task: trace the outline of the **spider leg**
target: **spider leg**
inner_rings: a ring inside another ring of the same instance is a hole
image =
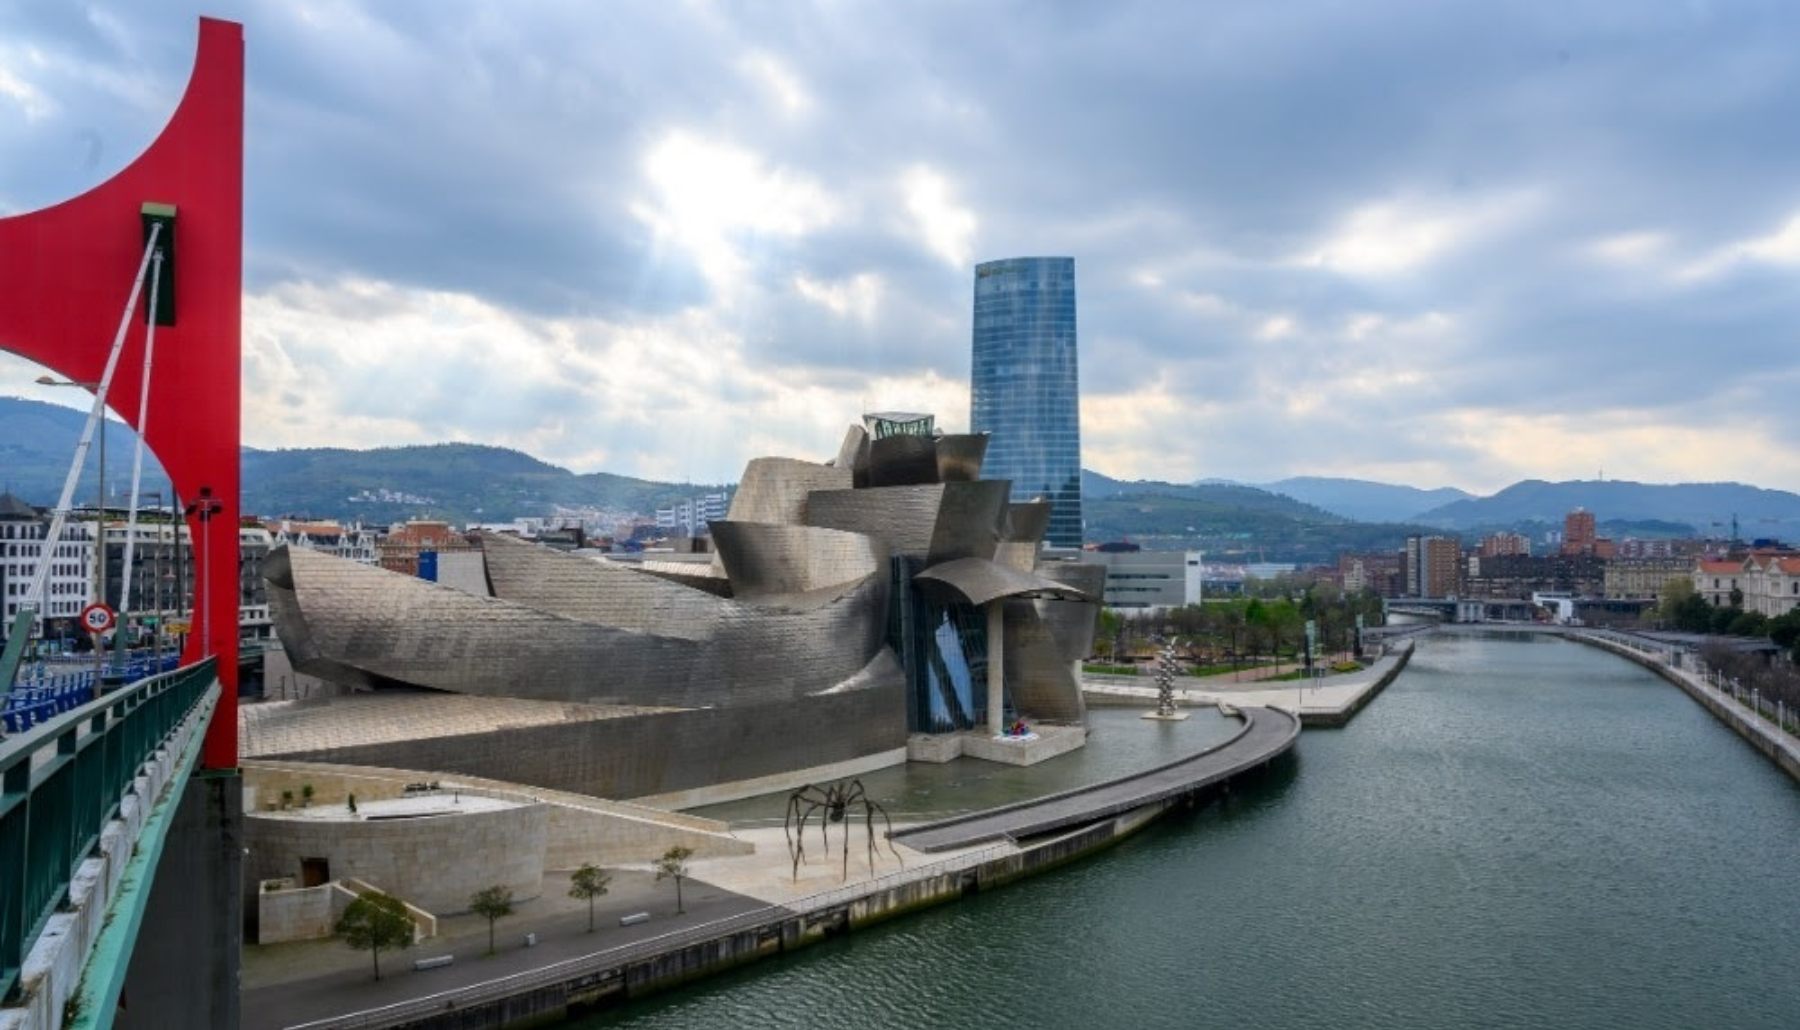
[[[875,849],[873,829],[873,806],[865,800],[864,804],[866,844],[867,843],[869,869],[872,876],[875,872]]]
[[[820,810],[821,806],[818,801],[808,801],[804,810],[801,815],[795,839],[796,851],[795,869],[794,874],[797,880],[797,866],[804,863],[804,848],[805,828],[813,813]]]
[[[892,838],[893,832],[891,820],[883,807],[876,806],[880,812],[886,825],[886,832],[889,849],[893,854],[900,866],[904,868],[904,860],[893,843]]]
[[[784,837],[793,868],[793,877],[797,882],[798,855],[795,849],[791,828],[798,803],[798,797],[797,793],[789,798],[784,816]]]

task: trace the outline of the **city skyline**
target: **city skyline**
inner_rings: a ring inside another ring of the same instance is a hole
[[[1797,488],[1786,327],[1800,311],[1794,156],[1771,129],[1791,120],[1800,62],[1785,46],[1795,13],[1728,6],[1648,12],[1614,3],[1472,12],[1211,11],[1146,5],[1022,20],[1009,10],[793,8],[754,23],[705,6],[584,12],[539,9],[504,20],[484,11],[224,3],[214,13],[244,19],[250,40],[245,353],[247,443],[263,447],[473,440],[503,443],[580,470],[720,482],[749,454],[829,450],[833,410],[967,410],[967,278],[979,258],[1006,253],[1071,253],[1083,264],[1084,466],[1128,478],[1267,480],[1322,473],[1486,493],[1524,477],[1743,482]],[[44,5],[0,13],[0,147],[0,211],[54,204],[108,177],[159,130],[191,59],[191,11]],[[79,400],[30,387],[39,368],[4,357],[0,384],[64,406]]]

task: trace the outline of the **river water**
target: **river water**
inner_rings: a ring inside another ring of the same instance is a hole
[[[758,964],[580,1023],[583,1027],[1022,1027],[1450,1028],[1455,1027],[1800,1028],[1800,788],[1668,683],[1617,657],[1553,637],[1441,634],[1422,640],[1410,668],[1345,730],[1307,730],[1297,754],[1217,806],[1162,821],[1110,851],[1040,877]]]

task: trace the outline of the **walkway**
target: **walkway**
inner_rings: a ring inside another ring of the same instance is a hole
[[[373,981],[369,953],[352,950],[336,938],[245,948],[242,1025],[245,1030],[274,1030],[443,993],[603,951],[637,944],[657,952],[671,933],[704,928],[703,933],[723,931],[735,917],[755,923],[771,918],[768,904],[689,878],[682,883],[686,913],[676,914],[673,885],[638,870],[609,870],[613,877],[609,892],[595,904],[596,932],[587,933],[587,904],[566,899],[567,876],[545,876],[545,897],[521,904],[519,915],[497,921],[495,956],[486,955],[487,923],[469,914],[444,919],[442,936],[422,941],[409,950],[383,953],[383,980]],[[456,962],[445,968],[416,973],[411,966],[416,959],[453,953]],[[649,911],[651,921],[632,927],[619,927],[620,916]],[[525,948],[520,941],[527,931],[538,934],[538,946]]]
[[[1339,726],[1345,723],[1378,691],[1390,681],[1414,644],[1410,639],[1395,643],[1393,650],[1366,669],[1355,673],[1330,675],[1316,680],[1298,680],[1276,683],[1213,684],[1205,680],[1178,679],[1175,697],[1184,708],[1221,703],[1234,706],[1267,706],[1299,711],[1305,725]],[[1143,678],[1090,675],[1083,678],[1083,691],[1089,706],[1143,705],[1146,709],[1155,707],[1157,688],[1143,683]]]
[[[1291,748],[1301,728],[1295,715],[1277,708],[1246,707],[1239,710],[1246,726],[1238,735],[1223,744],[1184,759],[1128,777],[1046,797],[898,831],[893,838],[919,851],[934,852],[997,840],[1026,838],[1097,821],[1193,792],[1264,763]]]

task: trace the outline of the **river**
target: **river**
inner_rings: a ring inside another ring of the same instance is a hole
[[[1410,668],[1345,730],[1307,730],[1297,754],[1219,805],[1163,821],[1108,852],[1035,879],[806,949],[584,1021],[582,1027],[1019,1027],[1447,1028],[1451,1027],[1800,1028],[1800,788],[1674,687],[1635,665],[1595,649],[1548,637],[1450,632],[1422,640]]]

